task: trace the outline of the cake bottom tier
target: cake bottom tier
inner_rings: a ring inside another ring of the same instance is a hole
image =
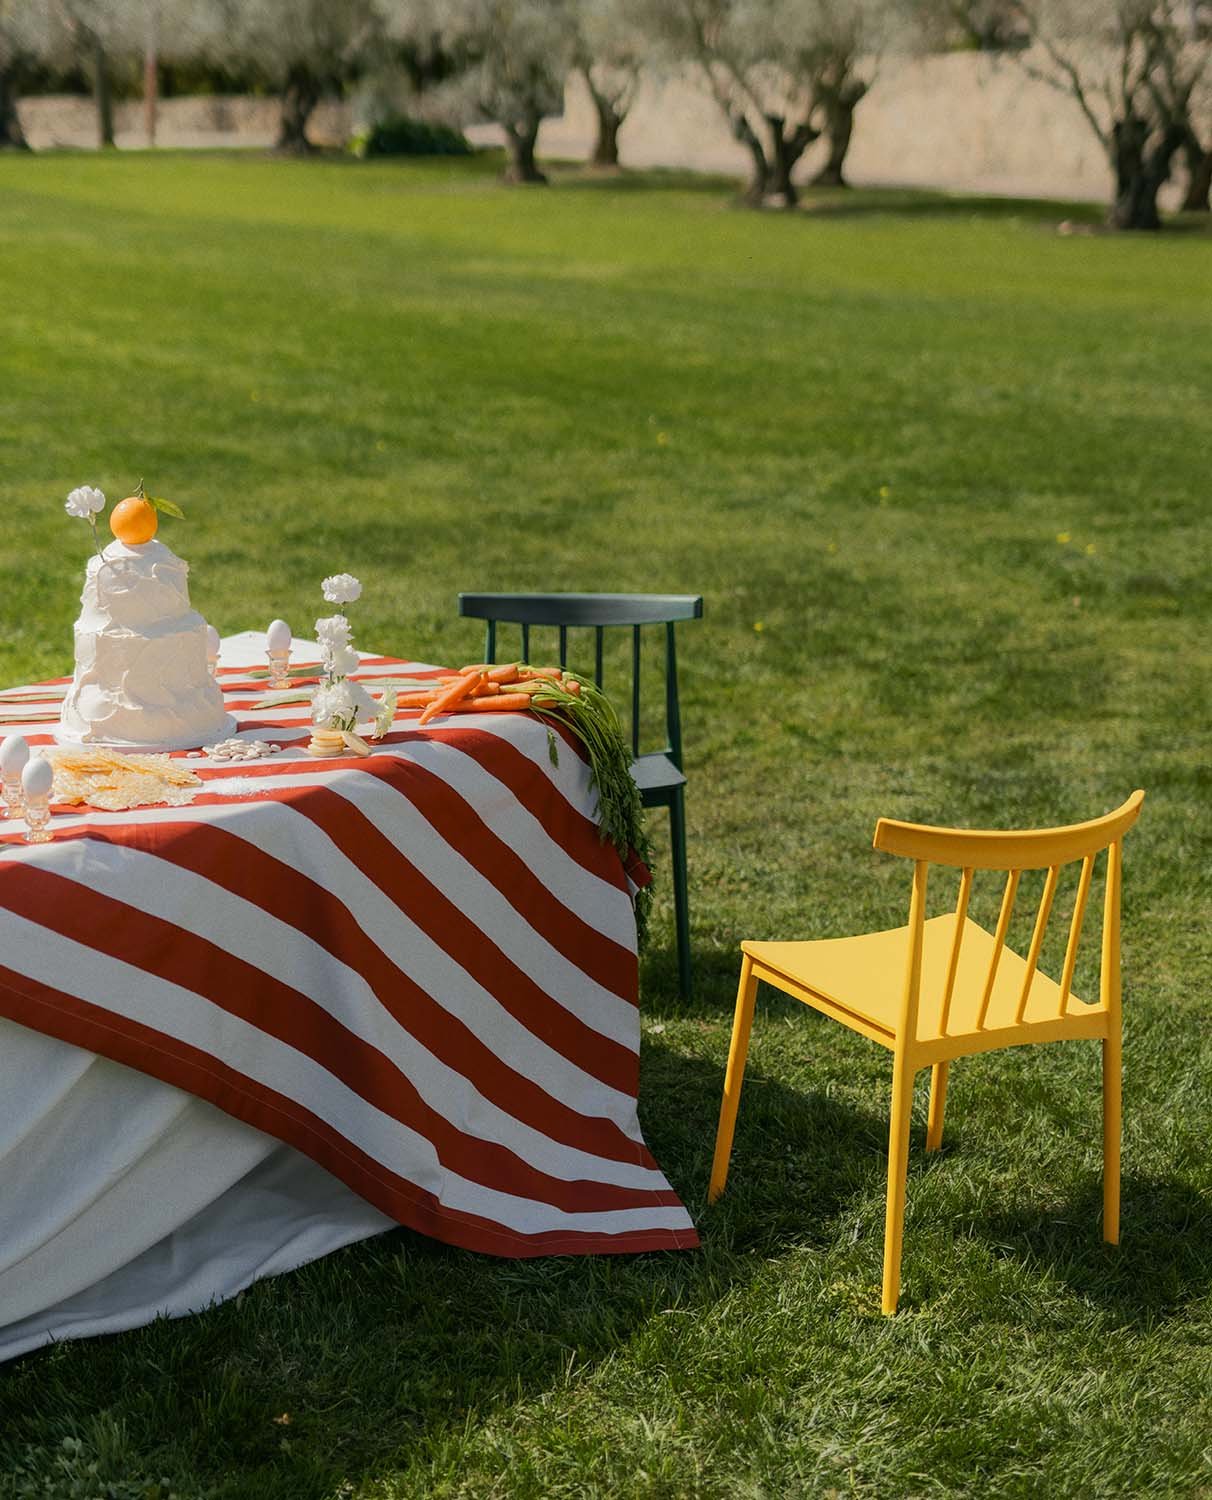
[[[83,743],[186,747],[208,743],[229,732],[231,724],[218,685],[210,674],[206,652],[206,626],[201,616],[195,613],[147,635],[124,630],[77,631],[75,675],[61,712],[62,737]]]

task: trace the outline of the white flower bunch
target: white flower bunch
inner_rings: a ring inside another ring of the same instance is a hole
[[[360,684],[345,677],[336,681],[323,683],[315,689],[312,704],[312,717],[315,724],[332,726],[352,731],[359,719],[375,719],[381,706]]]
[[[65,510],[72,517],[89,521],[104,508],[106,501],[104,493],[98,488],[85,485],[73,489],[66,498]]]
[[[362,594],[362,586],[359,580],[352,575],[345,573],[330,576],[322,581],[322,589],[325,600],[339,605],[356,602]]]
[[[312,699],[312,717],[315,724],[353,731],[359,718],[376,718],[381,707],[360,684],[349,681],[348,674],[357,670],[361,659],[353,644],[352,625],[343,613],[315,620],[315,627],[323,664],[323,679]],[[338,574],[323,580],[322,588],[325,599],[332,603],[343,604],[356,601],[362,591],[361,583],[350,574]]]

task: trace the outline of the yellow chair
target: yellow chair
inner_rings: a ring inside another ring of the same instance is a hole
[[[879,819],[873,847],[915,861],[908,926],[844,939],[795,942],[745,942],[736,1009],[709,1190],[710,1202],[718,1199],[725,1186],[759,979],[766,982],[888,1048],[894,1055],[882,1299],[884,1313],[895,1312],[899,1295],[910,1122],[915,1076],[926,1065],[932,1069],[926,1148],[934,1151],[941,1143],[949,1065],[957,1057],[1010,1046],[1075,1038],[1101,1039],[1103,1064],[1104,1239],[1118,1244],[1121,1110],[1120,916],[1123,837],[1138,817],[1145,793],[1137,790],[1121,807],[1101,818],[1068,827],[1028,831],[986,831],[940,828]],[[1107,849],[1100,988],[1097,1005],[1082,1001],[1070,992],[1096,856]],[[1081,867],[1059,985],[1037,969],[1062,866],[1081,860]],[[1005,943],[1022,871],[1047,869],[1026,959]],[[974,870],[1007,871],[997,928],[992,934],[967,915]],[[929,864],[961,869],[955,914],[924,918]]]

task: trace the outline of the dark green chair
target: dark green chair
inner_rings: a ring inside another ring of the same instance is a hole
[[[594,681],[602,688],[604,631],[611,627],[626,627],[632,630],[631,673],[631,730],[634,776],[645,807],[668,807],[670,816],[675,912],[680,989],[689,996],[691,980],[690,934],[688,901],[681,727],[677,679],[675,622],[702,617],[702,596],[627,594],[534,594],[460,593],[459,615],[486,620],[485,662],[497,661],[497,626],[502,623],[521,627],[521,660],[529,662],[531,627],[557,627],[559,665],[567,666],[569,629],[593,629],[595,638]],[[640,754],[641,629],[649,625],[665,626],[665,717],[667,742],[662,750]]]

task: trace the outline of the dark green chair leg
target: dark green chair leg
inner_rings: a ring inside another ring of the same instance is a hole
[[[669,804],[676,935],[678,954],[679,990],[683,998],[689,998],[691,990],[691,951],[684,801],[683,788],[678,786]]]

